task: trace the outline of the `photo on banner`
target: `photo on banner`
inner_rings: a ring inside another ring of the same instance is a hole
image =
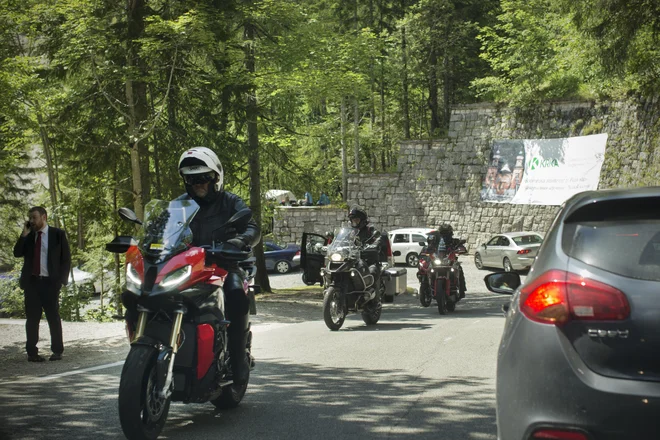
[[[489,165],[481,193],[481,201],[499,203],[548,205],[560,205],[573,195],[582,191],[598,189],[601,168],[603,163],[607,139],[607,134],[551,139],[498,140],[493,143]]]

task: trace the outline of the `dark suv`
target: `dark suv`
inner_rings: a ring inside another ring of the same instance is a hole
[[[517,273],[498,273],[485,276],[486,285],[492,292],[513,294],[498,354],[497,373],[497,404],[498,438],[506,440],[551,439],[592,440],[615,439],[660,439],[660,187],[585,192],[575,195],[561,206],[523,286]]]

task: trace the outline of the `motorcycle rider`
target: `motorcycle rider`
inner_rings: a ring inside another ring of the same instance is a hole
[[[248,207],[239,196],[224,190],[223,183],[223,169],[220,161],[213,151],[205,147],[195,147],[184,152],[180,157],[178,164],[178,170],[185,186],[186,194],[181,195],[177,200],[193,199],[200,207],[190,225],[193,237],[192,246],[212,245],[214,241],[228,243],[241,250],[246,250],[248,246],[255,246],[260,241],[260,229],[253,219],[233,230],[220,229],[214,234],[215,230],[225,223],[237,212]],[[236,384],[242,385],[248,382],[250,369],[245,352],[249,328],[249,300],[243,288],[245,272],[236,264],[222,267],[229,272],[223,286],[224,290],[226,317],[231,323],[228,328],[228,347],[232,363],[233,380]],[[122,297],[127,308],[126,318],[132,325],[137,319],[136,307],[130,295],[124,293]]]
[[[369,258],[365,259],[368,266],[369,273],[374,276],[374,286],[379,286],[380,276],[381,272],[380,267],[380,261],[386,261],[385,250],[380,232],[374,226],[370,224],[367,213],[361,207],[355,206],[350,209],[348,216],[351,227],[358,230],[358,238],[363,246],[367,248],[375,248],[378,252],[378,257],[375,261]]]
[[[438,234],[443,242],[445,246],[455,248],[459,245],[460,240],[453,237],[453,227],[448,223],[444,223],[439,226],[438,230]],[[462,299],[465,295],[466,290],[467,291],[464,273],[461,265],[459,265],[459,278],[461,297]],[[442,244],[438,242],[438,246],[442,246]]]

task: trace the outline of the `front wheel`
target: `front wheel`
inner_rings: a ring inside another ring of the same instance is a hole
[[[164,398],[160,396],[157,384],[156,358],[158,353],[155,348],[144,345],[134,345],[130,350],[123,367],[120,382],[118,404],[118,409],[121,427],[128,440],[152,440],[158,437],[166,422],[170,404],[170,397]]]
[[[482,259],[479,253],[475,253],[474,260],[475,265],[478,270],[482,270],[484,267]]]
[[[333,331],[337,331],[342,327],[346,314],[346,309],[343,301],[339,293],[335,287],[329,287],[325,292],[323,302],[323,314],[325,323],[328,328]]]
[[[448,302],[444,287],[439,284],[444,282],[444,280],[441,280],[436,283],[437,290],[436,291],[436,297],[438,309],[440,315],[446,315],[448,312],[448,308],[447,304]]]

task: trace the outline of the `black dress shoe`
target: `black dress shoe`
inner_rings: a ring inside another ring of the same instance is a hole
[[[49,360],[52,361],[57,361],[62,359],[62,354],[60,353],[54,353],[50,356]]]
[[[37,354],[38,355],[28,355],[28,362],[44,362],[46,359],[43,357]]]

